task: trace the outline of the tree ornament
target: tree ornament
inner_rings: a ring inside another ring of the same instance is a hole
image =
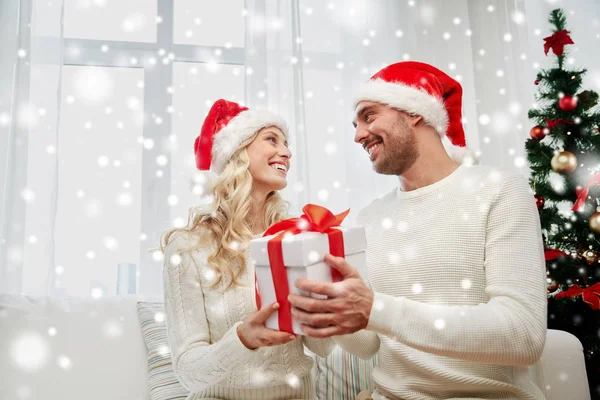
[[[544,38],[544,51],[546,56],[551,48],[553,53],[558,56],[562,56],[564,51],[564,46],[568,44],[574,44],[574,43],[569,35],[570,32],[566,30],[562,30],[554,33],[554,34],[548,37]]]
[[[530,131],[530,135],[533,139],[540,140],[541,140],[546,136],[547,132],[547,128],[545,128],[539,125],[533,127]]]
[[[539,80],[535,80],[534,83],[535,85],[539,85],[540,81]]]
[[[584,302],[586,302],[592,309],[596,310],[600,310],[600,282],[585,288],[583,288],[576,283],[571,286],[565,291],[558,293],[555,297],[557,300],[567,298],[573,298],[577,297],[581,295]]]
[[[536,205],[538,210],[542,209],[545,203],[545,199],[541,196],[536,194],[534,197],[535,197]]]
[[[555,155],[551,160],[551,166],[554,172],[561,174],[567,174],[573,172],[577,167],[577,159],[573,153],[566,151],[561,151]]]
[[[546,119],[547,128],[548,130],[552,129],[558,125],[572,125],[575,124],[571,121],[567,119],[556,119],[554,120],[550,119]],[[548,134],[548,131],[544,132]]]
[[[595,264],[598,260],[598,254],[589,248],[588,250],[583,251],[581,255],[586,261],[588,265]]]
[[[600,212],[596,212],[590,217],[589,221],[589,225],[591,230],[595,233],[600,234]]]
[[[550,278],[549,277],[549,281],[547,284],[547,289],[548,293],[552,293],[558,289],[559,285],[554,279]]]
[[[586,90],[578,94],[579,103],[582,107],[584,110],[588,110],[594,107],[598,104],[599,95],[595,92],[590,90]]]
[[[575,188],[576,194],[578,197],[572,209],[574,211],[579,212],[585,210],[585,204],[589,194],[589,190],[593,187],[600,185],[600,171],[591,177],[584,187],[578,186]]]
[[[566,95],[561,98],[560,98],[558,103],[559,107],[562,111],[569,112],[574,110],[577,106],[578,100],[578,96]]]

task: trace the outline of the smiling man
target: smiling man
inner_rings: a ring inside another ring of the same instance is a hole
[[[355,269],[341,258],[327,256],[326,261],[341,272],[344,280],[334,284],[299,280],[295,284],[300,289],[329,296],[326,300],[290,295],[294,317],[304,322],[303,332],[314,337],[336,336],[335,340],[347,350],[363,358],[370,358],[377,352],[379,363],[373,374],[377,389],[372,395],[372,399],[544,399],[543,392],[534,384],[527,367],[538,360],[543,350],[546,334],[546,297],[545,266],[539,218],[533,197],[523,176],[472,164],[461,123],[462,89],[458,82],[432,66],[416,62],[401,62],[384,68],[363,85],[355,102],[355,140],[367,151],[376,173],[397,175],[400,185],[388,194],[374,201],[359,213],[357,222],[366,227],[368,284],[362,280]]]

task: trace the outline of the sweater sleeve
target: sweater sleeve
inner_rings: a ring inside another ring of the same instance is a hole
[[[487,220],[484,264],[488,302],[483,304],[463,306],[452,306],[425,304],[405,298],[376,293],[367,329],[389,336],[400,342],[425,352],[470,361],[493,364],[512,365],[532,365],[540,358],[545,343],[547,304],[545,264],[539,216],[532,196],[525,180],[519,176],[510,176],[505,179],[489,208]]]
[[[376,332],[365,330],[361,330],[352,334],[342,335],[333,337],[334,341],[341,347],[348,352],[351,353],[364,360],[369,360],[378,352],[380,344],[379,336]]]
[[[375,332],[366,330],[361,330],[354,333],[345,335],[335,336],[333,338],[336,344],[343,348],[347,352],[351,353],[364,360],[369,360],[378,352],[380,345],[379,335]],[[368,217],[364,209],[359,212],[356,220],[358,225],[365,225],[365,222]],[[367,278],[367,277],[363,277],[368,287],[372,288]]]
[[[308,337],[309,336],[302,336],[303,344],[312,352],[321,357],[325,357],[329,355],[333,349],[335,345],[333,339],[329,338],[324,339]]]
[[[179,234],[168,245],[165,251],[163,277],[165,313],[169,342],[172,354],[173,367],[175,374],[184,387],[191,392],[199,392],[217,384],[229,376],[234,369],[252,357],[257,352],[244,347],[237,334],[237,327],[241,322],[236,323],[217,342],[212,342],[205,309],[203,289],[200,284],[199,268],[190,252],[187,238],[183,234]]]

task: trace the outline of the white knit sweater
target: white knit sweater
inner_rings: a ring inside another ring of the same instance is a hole
[[[285,345],[248,350],[241,342],[237,334],[237,327],[249,314],[257,309],[254,292],[254,268],[251,262],[247,263],[246,271],[241,278],[245,286],[235,286],[225,291],[226,279],[214,289],[207,288],[215,281],[215,272],[207,263],[207,258],[214,245],[189,251],[191,244],[186,235],[177,233],[166,248],[164,267],[164,294],[167,328],[175,374],[184,387],[193,393],[187,399],[243,399],[248,400],[315,399],[311,376],[312,359],[304,353],[304,343],[312,352],[325,357],[333,348],[333,341],[300,337]]]
[[[367,265],[369,284],[376,293],[367,330],[335,339],[341,346],[363,358],[369,358],[378,351],[378,364],[373,374],[377,389],[373,399],[427,400],[431,399],[544,399],[543,393],[533,382],[526,367],[538,361],[545,343],[547,304],[543,247],[539,219],[532,193],[523,177],[481,166],[461,166],[449,176],[431,185],[408,192],[396,190],[374,201],[359,214],[357,222],[365,226],[368,244]]]

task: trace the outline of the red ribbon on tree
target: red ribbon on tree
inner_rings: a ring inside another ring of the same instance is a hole
[[[589,193],[589,189],[593,186],[600,185],[600,173],[596,173],[581,190],[579,193],[577,200],[573,206],[572,210],[578,212],[583,210],[585,203],[587,197]]]
[[[574,43],[569,35],[569,31],[564,30],[553,33],[555,34],[548,37],[544,38],[545,43],[544,46],[544,51],[547,56],[550,47],[554,54],[558,56],[562,56],[564,51],[564,46],[568,44],[574,44]]]
[[[560,250],[553,249],[549,249],[544,251],[545,260],[548,261],[553,260],[560,257],[564,256],[566,253]]]
[[[341,230],[332,228],[340,225],[350,211],[349,209],[342,213],[335,215],[326,208],[312,204],[308,204],[303,207],[304,214],[297,218],[287,219],[273,225],[264,233],[263,237],[279,233],[277,236],[267,242],[267,247],[272,277],[277,301],[279,305],[278,314],[279,330],[293,334],[291,308],[288,300],[289,292],[289,285],[286,268],[283,259],[282,242],[287,235],[294,235],[304,232],[317,232],[327,234],[331,254],[338,257],[345,257],[343,235]],[[333,283],[343,280],[340,273],[332,267],[331,270]],[[261,308],[260,294],[256,286],[256,297],[258,308]]]
[[[555,119],[557,120],[546,119],[546,123],[548,128],[551,129],[560,124],[573,124],[573,122],[569,120],[565,119]]]
[[[600,310],[600,283],[598,283],[586,288],[582,288],[576,284],[572,285],[569,289],[563,292],[559,293],[555,296],[556,299],[573,298],[582,295],[583,301],[589,304],[592,309],[596,310]]]

